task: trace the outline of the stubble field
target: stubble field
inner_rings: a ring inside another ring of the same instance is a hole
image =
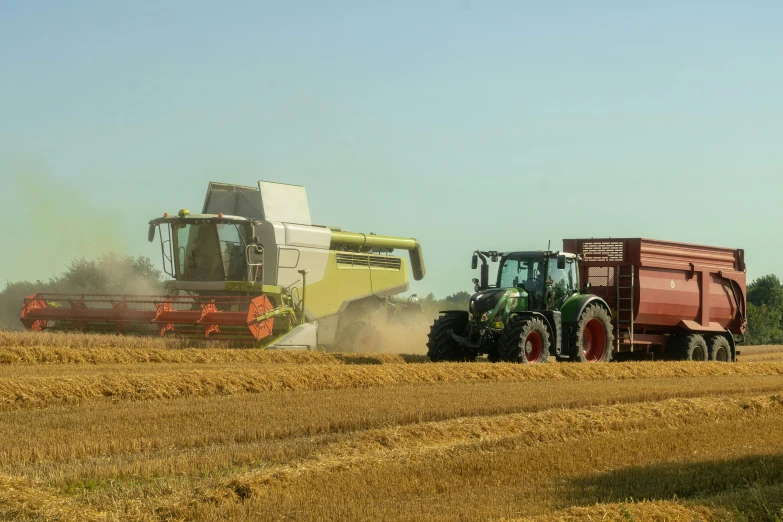
[[[604,365],[550,364],[533,367],[508,364],[430,364],[420,355],[281,352],[226,348],[156,339],[0,332],[0,520],[411,520],[777,520],[783,518],[783,347],[743,347],[739,363],[615,363]]]

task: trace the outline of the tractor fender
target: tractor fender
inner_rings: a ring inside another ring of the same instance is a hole
[[[604,307],[611,316],[611,309],[605,300],[595,295],[589,294],[576,297],[570,299],[565,303],[561,309],[562,319],[563,324],[568,325],[575,324],[586,307],[593,304],[599,304]]]
[[[557,311],[524,311],[511,314],[517,316],[528,318],[539,318],[546,324],[553,337],[550,346],[550,355],[559,356],[562,348],[562,333],[561,312]]]
[[[469,312],[468,311],[460,310],[448,310],[444,311],[439,311],[439,314],[448,315],[462,316],[467,322],[469,314]]]

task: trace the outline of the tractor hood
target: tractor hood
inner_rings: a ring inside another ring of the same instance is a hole
[[[502,298],[506,292],[506,289],[491,288],[480,291],[476,293],[470,298],[469,307],[469,312],[475,317],[480,317],[485,313],[494,309]]]

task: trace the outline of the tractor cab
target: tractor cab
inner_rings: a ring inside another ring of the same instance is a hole
[[[579,287],[577,257],[573,254],[543,251],[512,252],[508,253],[492,251],[476,251],[473,256],[472,268],[476,269],[481,259],[481,278],[473,280],[476,292],[471,298],[469,306],[471,321],[482,323],[487,323],[500,314],[499,320],[503,320],[503,315],[518,311],[544,310],[559,309],[569,297],[578,292]],[[493,285],[489,284],[489,261],[498,262],[497,276]]]

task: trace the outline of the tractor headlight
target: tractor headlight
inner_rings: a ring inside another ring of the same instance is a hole
[[[481,316],[480,320],[481,322],[485,322],[489,320],[490,312],[486,312]]]

